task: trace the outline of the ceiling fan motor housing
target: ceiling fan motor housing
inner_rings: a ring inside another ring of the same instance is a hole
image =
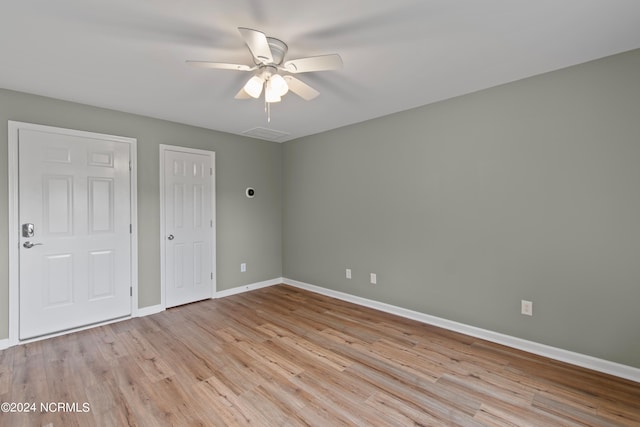
[[[272,75],[277,74],[277,70],[276,66],[272,65],[261,65],[260,64],[259,69],[256,73],[256,75],[267,81]]]
[[[267,41],[272,53],[273,61],[271,64],[277,65],[281,65],[288,50],[288,46],[282,41],[278,39],[270,37],[267,37]]]

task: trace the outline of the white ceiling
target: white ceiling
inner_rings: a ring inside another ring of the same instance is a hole
[[[319,2],[287,0],[2,0],[0,7],[0,87],[134,113],[237,134],[256,128],[267,128],[286,133],[279,142],[347,125],[640,47],[640,0],[326,0]],[[201,69],[185,65],[185,59],[252,64],[251,57],[238,31],[239,26],[258,29],[289,44],[288,59],[339,52],[344,62],[344,69],[296,75],[321,93],[318,98],[308,102],[288,93],[280,104],[273,104],[271,124],[267,123],[262,100],[234,100],[234,96],[252,74],[238,71]]]

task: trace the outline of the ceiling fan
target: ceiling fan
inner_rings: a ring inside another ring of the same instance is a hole
[[[340,55],[332,54],[302,58],[284,61],[288,46],[282,41],[272,37],[268,37],[262,32],[249,28],[239,27],[238,29],[252,55],[254,65],[235,64],[216,62],[187,60],[188,65],[207,68],[255,72],[240,91],[236,94],[235,99],[242,99],[259,98],[263,92],[266,105],[281,101],[281,97],[290,91],[306,100],[311,100],[320,95],[318,91],[290,74],[330,70],[335,70],[341,68],[343,64]]]

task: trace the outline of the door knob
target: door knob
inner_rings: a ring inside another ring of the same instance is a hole
[[[27,241],[25,243],[24,241],[23,247],[29,249],[33,247],[34,246],[43,245],[43,243],[34,243]]]
[[[169,239],[167,240],[172,240],[174,239],[174,235],[172,234],[170,234],[167,238]]]

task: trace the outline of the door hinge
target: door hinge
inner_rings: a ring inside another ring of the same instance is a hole
[[[214,221],[210,220],[210,227],[213,227],[213,222]]]
[[[213,280],[213,271],[211,274],[211,280]]]
[[[129,170],[132,171],[132,164],[133,163],[129,162]]]
[[[132,234],[132,224],[130,224],[130,234]]]
[[[213,176],[213,170],[214,169],[210,168],[210,176]]]
[[[134,295],[133,294],[132,287],[130,287],[130,296]]]

